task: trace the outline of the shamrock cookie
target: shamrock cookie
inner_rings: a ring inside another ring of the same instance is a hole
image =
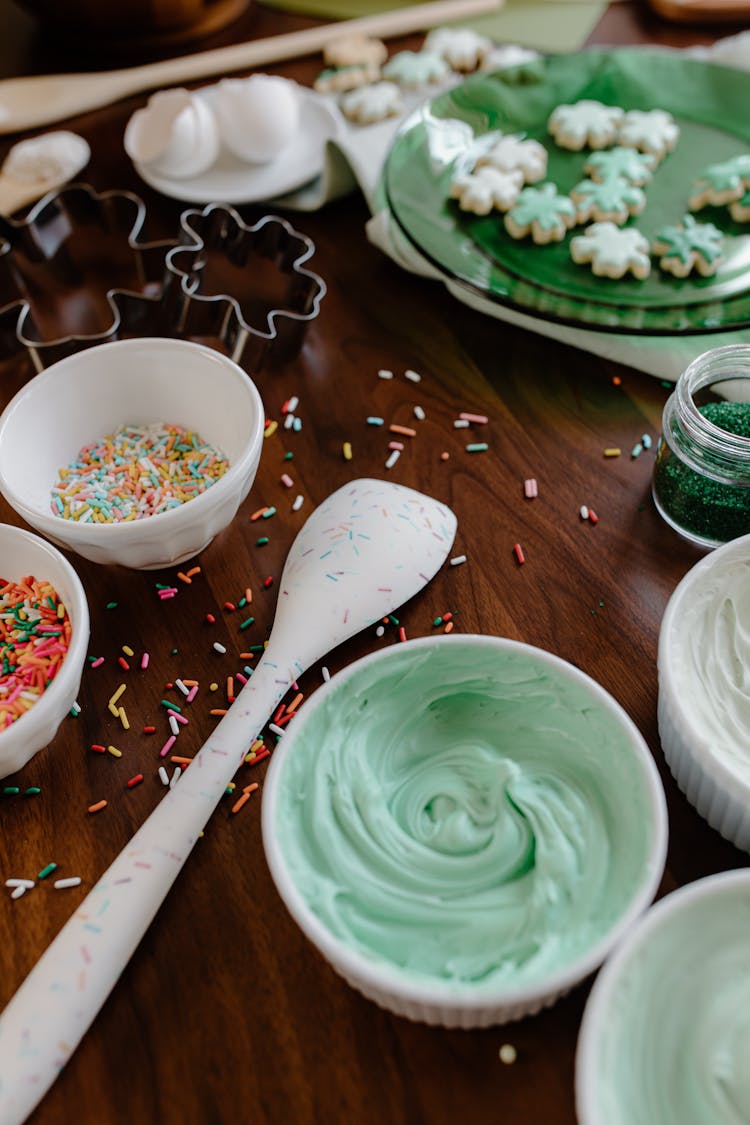
[[[323,53],[324,61],[328,67],[338,68],[359,65],[380,67],[387,58],[388,52],[384,43],[380,40],[359,34],[334,38],[326,46]]]
[[[501,45],[493,45],[490,51],[483,56],[479,69],[483,72],[492,72],[518,66],[523,66],[533,63],[542,58],[541,54],[537,51],[513,44],[505,44]]]
[[[649,276],[651,267],[648,239],[635,228],[622,229],[611,222],[597,222],[587,227],[583,235],[572,237],[570,244],[571,259],[578,264],[590,264],[593,272],[596,276],[620,279],[629,271],[640,281]]]
[[[660,256],[659,264],[662,269],[680,278],[685,278],[694,269],[703,276],[710,276],[715,273],[721,260],[723,238],[722,233],[717,227],[709,223],[699,223],[690,215],[685,215],[680,224],[666,227],[658,232],[652,244],[652,252]]]
[[[504,224],[509,234],[516,239],[521,239],[530,234],[536,244],[545,244],[563,239],[567,230],[575,224],[576,218],[575,206],[568,196],[560,195],[556,185],[548,182],[538,187],[527,187],[522,190],[514,207],[505,215]]]
[[[548,119],[548,130],[560,147],[574,151],[579,151],[586,147],[597,149],[606,148],[616,140],[618,127],[624,115],[624,110],[619,107],[605,105],[599,101],[584,99],[572,104],[557,105]]]
[[[425,51],[420,52],[402,51],[393,56],[383,68],[382,73],[384,78],[397,83],[403,87],[416,90],[427,85],[441,82],[451,70],[447,62],[437,53]]]
[[[732,202],[729,207],[729,213],[734,220],[741,223],[750,222],[750,190],[743,197]]]
[[[670,113],[659,109],[649,111],[631,110],[626,113],[620,125],[617,140],[620,145],[653,154],[657,159],[661,159],[668,151],[672,151],[676,146],[680,133],[679,127]]]
[[[364,86],[377,80],[381,74],[379,66],[371,64],[357,64],[341,67],[324,69],[314,81],[314,89],[321,93],[342,93]]]
[[[341,99],[341,110],[351,120],[361,124],[371,124],[399,114],[404,109],[399,87],[391,82],[384,81],[350,91]]]
[[[526,140],[517,135],[501,135],[495,143],[477,162],[477,166],[488,165],[502,171],[520,170],[523,174],[525,183],[532,184],[544,179],[547,169],[547,151],[538,141]]]
[[[462,28],[445,27],[430,31],[426,37],[423,47],[424,51],[433,52],[441,56],[453,70],[463,72],[474,71],[493,47],[491,40],[470,29]]]
[[[584,170],[595,182],[603,182],[612,177],[621,177],[634,186],[641,187],[651,180],[653,171],[657,163],[656,157],[650,153],[644,153],[622,146],[618,146],[609,150],[595,152],[591,154],[584,165]]]
[[[457,175],[451,183],[450,192],[451,198],[457,199],[460,209],[480,215],[487,215],[493,208],[505,212],[516,203],[524,182],[523,173],[518,170],[503,172],[489,166],[484,166],[471,173]]]
[[[610,221],[619,225],[625,223],[630,216],[640,213],[645,208],[646,198],[641,188],[635,186],[622,177],[611,177],[601,182],[585,180],[576,185],[569,193],[577,208],[577,221],[583,223],[593,219],[597,221]]]
[[[740,154],[729,160],[708,166],[692,186],[689,198],[689,206],[691,210],[699,210],[707,205],[722,205],[740,199],[750,187],[750,154]]]

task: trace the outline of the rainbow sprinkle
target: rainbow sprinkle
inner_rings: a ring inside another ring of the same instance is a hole
[[[149,517],[184,504],[214,484],[227,470],[228,462],[224,455],[207,443],[196,433],[175,425],[158,422],[142,426],[126,425],[81,449],[74,461],[58,472],[59,481],[51,491],[51,511],[58,517],[79,522],[116,523]]]
[[[33,706],[55,677],[68,650],[71,634],[71,625],[63,603],[50,583],[27,576],[17,582],[0,579],[0,731],[7,728]]]

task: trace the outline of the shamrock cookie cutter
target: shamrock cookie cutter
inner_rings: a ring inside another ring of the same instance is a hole
[[[71,184],[46,196],[20,221],[0,219],[0,349],[25,348],[37,371],[76,351],[113,339],[149,335],[197,337],[226,351],[231,358],[257,372],[261,366],[283,362],[300,349],[307,324],[317,316],[327,287],[320,277],[302,266],[314,254],[314,243],[279,217],[269,215],[249,227],[231,207],[215,204],[181,213],[179,238],[148,241],[143,238],[147,207],[136,194],[126,191],[97,192],[87,184]]]

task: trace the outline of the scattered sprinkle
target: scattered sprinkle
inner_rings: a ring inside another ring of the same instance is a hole
[[[450,566],[456,566],[461,565],[467,561],[467,556],[465,555],[454,556],[454,557],[450,559]]]
[[[327,666],[323,666],[321,671],[322,677],[324,682],[328,682],[330,679],[330,672]]]
[[[226,654],[226,647],[218,641],[213,643],[213,648],[217,653],[222,654]]]
[[[474,453],[487,451],[489,447],[487,442],[480,442],[478,443],[471,443],[466,445],[466,452],[470,453]]]
[[[519,566],[525,564],[525,558],[524,553],[520,544],[516,543],[513,547],[513,550],[517,560]]]
[[[641,442],[637,442],[633,447],[631,451],[631,458],[635,459],[639,457],[643,451],[643,446]]]
[[[411,369],[407,369],[404,373],[405,378],[411,382],[416,383],[421,382],[421,375],[417,372]]]
[[[579,515],[582,520],[589,520],[589,511],[588,506],[582,505],[579,510]]]
[[[58,865],[54,862],[49,862],[46,866],[42,868],[38,874],[37,878],[41,881],[45,879],[56,870]]]
[[[393,379],[393,371],[385,369],[381,369],[377,372],[378,378],[385,380],[389,380]]]
[[[517,1059],[517,1052],[515,1047],[511,1044],[505,1042],[499,1049],[498,1055],[501,1062],[507,1065],[511,1065],[515,1063]]]
[[[342,451],[344,459],[348,461],[352,460],[352,448],[351,443],[347,441],[343,443],[342,447]]]
[[[56,880],[53,884],[54,888],[59,890],[72,888],[80,885],[82,881],[81,877],[76,876],[74,877],[69,877]]]
[[[426,416],[424,409],[420,405],[415,405],[413,409],[414,416],[420,421],[425,421]]]
[[[391,469],[395,465],[398,460],[400,456],[400,450],[393,450],[390,454],[385,463],[385,469]]]
[[[470,424],[467,420],[459,418],[453,421],[453,429],[460,429],[469,428]]]
[[[644,449],[649,450],[652,446],[652,439],[650,435],[646,433],[644,433],[641,438],[641,443]]]
[[[368,416],[366,420],[367,424],[373,426],[380,426],[384,425],[384,420],[382,417],[372,416]]]
[[[538,485],[535,478],[529,478],[524,481],[524,496],[527,498],[536,498],[538,495]]]
[[[298,511],[302,506],[304,502],[304,497],[300,494],[296,496],[296,497],[292,505],[292,511]]]
[[[604,449],[604,457],[609,458],[619,457],[621,454],[621,449],[617,447],[610,447]]]

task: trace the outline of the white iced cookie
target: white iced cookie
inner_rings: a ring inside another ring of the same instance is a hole
[[[382,74],[385,79],[398,83],[402,87],[414,90],[440,82],[452,71],[447,62],[439,55],[433,52],[423,51],[419,52],[403,51],[393,56],[383,68]]]
[[[484,166],[471,173],[459,174],[451,181],[450,196],[457,200],[461,210],[472,212],[478,215],[488,215],[492,210],[507,211],[516,203],[524,182],[523,172],[517,170],[503,172],[489,166]]]
[[[584,165],[584,170],[593,181],[602,182],[611,177],[620,177],[639,188],[652,180],[652,174],[657,164],[657,159],[653,154],[639,152],[634,149],[620,146],[611,149],[591,153]]]
[[[650,248],[648,239],[635,228],[622,229],[611,222],[597,222],[587,227],[583,234],[573,237],[570,242],[571,259],[578,264],[589,264],[595,276],[619,279],[629,272],[640,281],[649,276],[651,265],[649,254]]]
[[[477,167],[488,165],[504,172],[519,170],[523,173],[525,183],[532,184],[538,182],[546,176],[548,155],[543,145],[536,141],[509,134],[500,136],[490,149],[477,160]]]
[[[380,40],[360,34],[333,38],[323,51],[324,61],[328,67],[338,68],[357,65],[381,66],[387,58],[388,54],[387,46]]]
[[[298,134],[300,119],[300,90],[296,83],[282,77],[263,74],[256,74],[246,78],[221,80],[214,89],[214,108],[223,142],[238,158],[251,163],[267,163],[279,155]]]
[[[380,76],[380,66],[372,63],[358,63],[336,68],[327,68],[318,75],[313,84],[316,91],[322,93],[343,93],[376,82]]]
[[[216,161],[220,147],[220,131],[215,116],[204,100],[186,89],[177,88],[157,92],[150,97],[145,108],[136,111],[128,122],[124,136],[124,147],[131,159],[158,174],[177,179],[191,178],[204,172]]]
[[[740,199],[750,187],[750,154],[740,154],[726,161],[708,166],[693,184],[689,198],[689,206],[691,210],[698,210],[708,205],[723,205]]]
[[[714,275],[722,259],[723,243],[723,234],[714,224],[697,222],[692,215],[685,215],[680,223],[662,228],[656,235],[651,247],[653,253],[659,256],[659,264],[661,269],[679,278],[685,278],[694,270],[705,277]]]
[[[371,124],[399,114],[404,109],[400,88],[392,82],[382,81],[375,84],[361,87],[344,95],[341,101],[341,110],[351,120],[361,124]]]
[[[513,44],[495,45],[482,57],[479,69],[484,72],[490,72],[507,69],[516,66],[520,66],[534,62],[542,57],[537,51]]]
[[[423,49],[440,55],[454,71],[467,72],[475,70],[493,47],[491,40],[471,29],[446,27],[431,30],[426,37]]]
[[[622,177],[611,177],[603,181],[584,180],[571,189],[570,195],[577,208],[577,222],[583,223],[593,219],[597,221],[608,221],[620,225],[626,222],[628,218],[643,211],[647,200],[642,189],[630,183]]]
[[[586,147],[597,149],[605,148],[613,144],[617,136],[619,126],[625,111],[620,107],[606,105],[596,100],[582,99],[576,103],[558,105],[552,112],[548,120],[548,130],[555,140],[559,147],[574,151],[579,151]]]
[[[631,110],[626,113],[620,125],[617,138],[618,144],[652,154],[658,159],[674,149],[679,138],[680,130],[671,114],[663,110],[656,109],[648,111]]]
[[[568,229],[574,225],[576,220],[576,212],[575,207],[569,196],[559,194],[557,186],[552,183],[545,183],[538,187],[527,187],[522,190],[514,207],[505,214],[504,224],[509,234],[517,240],[530,235],[535,243],[542,244],[562,240]]]

